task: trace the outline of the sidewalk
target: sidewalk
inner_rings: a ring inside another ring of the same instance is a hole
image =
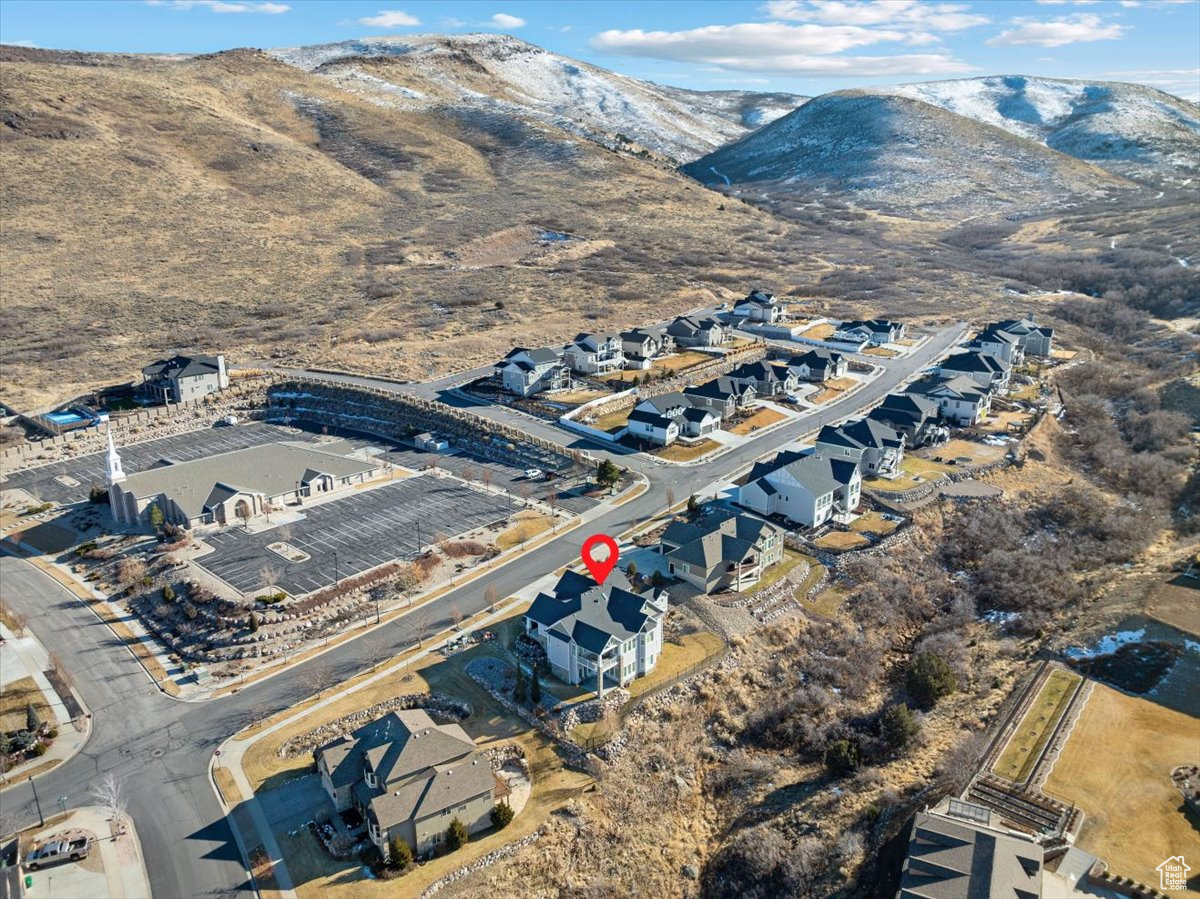
[[[0,623],[0,636],[3,640],[0,656],[0,688],[30,677],[44,697],[55,719],[54,725],[59,731],[46,755],[32,759],[13,768],[0,777],[0,790],[30,776],[29,772],[37,770],[39,775],[50,771],[50,763],[61,763],[70,759],[82,749],[90,735],[90,721],[82,702],[73,692],[69,700],[79,713],[74,716],[45,673],[50,667],[48,652],[28,629],[23,637],[18,637],[4,625]]]
[[[53,835],[72,830],[88,831],[95,836],[96,841],[89,858],[77,863],[66,862],[28,873],[33,882],[25,895],[34,899],[78,899],[85,896],[89,899],[151,899],[151,891],[137,832],[129,816],[122,816],[118,826],[114,826],[107,810],[97,807],[83,807],[69,811],[66,819],[34,833],[33,843],[40,845]]]

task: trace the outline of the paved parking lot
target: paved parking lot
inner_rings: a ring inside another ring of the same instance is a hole
[[[418,476],[309,508],[303,520],[251,535],[237,527],[203,538],[216,549],[196,562],[244,594],[267,587],[267,573],[274,584],[292,595],[302,595],[333,584],[336,575],[343,579],[396,559],[408,560],[417,556],[418,535],[425,546],[439,533],[452,537],[506,519],[522,506],[503,495],[487,495],[452,481],[428,476]],[[311,558],[291,563],[265,547],[284,539]]]
[[[265,423],[256,422],[243,425],[215,427],[118,448],[125,471],[131,473],[147,470],[164,458],[186,461],[281,440],[316,441],[318,436]],[[9,474],[0,483],[0,489],[22,488],[42,500],[66,504],[87,500],[91,485],[105,485],[107,472],[106,451]]]

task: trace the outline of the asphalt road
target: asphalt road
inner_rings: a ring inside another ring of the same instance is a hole
[[[93,715],[93,733],[80,755],[35,781],[43,809],[52,809],[61,795],[71,804],[82,802],[102,775],[111,772],[124,779],[130,810],[140,835],[155,899],[253,895],[253,890],[208,777],[207,767],[214,747],[248,722],[255,709],[289,707],[311,693],[310,661],[223,699],[201,703],[184,703],[162,695],[112,633],[58,583],[23,560],[4,556],[0,561],[0,592],[23,615],[38,638],[61,658]],[[541,574],[577,559],[584,539],[594,532],[620,533],[665,508],[667,489],[678,499],[735,476],[761,455],[874,404],[955,344],[963,332],[959,325],[941,331],[912,355],[890,361],[883,375],[853,394],[704,463],[689,466],[659,465],[638,456],[619,456],[618,461],[645,473],[651,488],[638,497],[522,556],[519,564],[508,564],[426,605],[423,614],[399,618],[373,633],[371,645],[385,638],[396,652],[451,625],[450,610],[469,615],[484,608],[486,588],[494,586],[501,596],[511,595]],[[25,827],[37,820],[31,787],[25,782],[2,793],[0,815],[6,824]],[[352,640],[319,657],[344,677],[371,666],[361,640]],[[319,375],[333,382],[365,384],[406,393],[404,386],[348,376]],[[560,442],[571,437],[557,431]]]

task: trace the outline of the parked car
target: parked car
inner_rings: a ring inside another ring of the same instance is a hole
[[[41,867],[65,861],[79,861],[89,856],[92,846],[92,838],[88,836],[83,836],[72,839],[52,841],[34,849],[26,856],[25,867],[29,870],[37,870]]]
[[[525,469],[524,474],[525,478],[529,480],[540,480],[543,476],[543,470],[536,468]]]

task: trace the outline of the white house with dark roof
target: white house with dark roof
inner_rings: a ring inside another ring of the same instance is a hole
[[[837,426],[827,425],[821,429],[815,443],[817,449],[825,452],[832,458],[849,459],[857,464],[863,476],[872,475],[878,476],[892,474],[898,471],[902,462],[906,438],[890,426],[878,421],[865,418]]]
[[[858,342],[864,339],[875,345],[881,345],[903,339],[907,327],[902,323],[889,320],[877,319],[871,320],[859,320],[842,322],[830,339],[835,341]]]
[[[730,371],[726,376],[729,380],[754,387],[757,397],[777,396],[792,392],[797,388],[800,378],[797,372],[788,366],[764,361],[745,363]]]
[[[666,333],[679,347],[705,347],[720,346],[725,340],[725,329],[719,321],[711,317],[699,318],[688,316],[679,316],[667,326]]]
[[[800,525],[813,528],[832,520],[845,520],[859,504],[862,478],[858,465],[853,461],[831,457],[819,450],[811,452],[782,451],[770,462],[759,463],[754,466],[746,483],[738,489],[737,504],[764,516],[780,516]]]
[[[620,570],[614,570],[601,586],[588,576],[569,571],[565,572],[551,593],[540,593],[524,616],[525,633],[545,649],[551,670],[559,679],[572,684],[595,684],[598,695],[603,696],[604,688],[622,686],[652,671],[662,651],[663,622],[668,606],[668,593],[655,589],[638,594]]]
[[[262,515],[287,502],[348,489],[377,477],[384,470],[382,462],[353,457],[354,447],[341,441],[318,445],[287,441],[245,448],[185,462],[164,459],[148,470],[130,474],[122,472],[119,480],[112,479],[114,448],[109,455],[110,480],[109,501],[115,521],[122,524],[146,524],[150,505],[157,505],[167,522],[189,527],[232,524]]]
[[[1003,360],[988,353],[969,350],[967,352],[952,354],[940,362],[935,371],[938,376],[947,379],[962,376],[969,377],[981,387],[994,393],[1008,390],[1011,374],[1011,365]]]
[[[168,359],[160,360],[142,368],[143,380],[141,388],[144,395],[159,403],[178,403],[197,400],[230,386],[224,355],[197,355],[191,356],[177,355]]]
[[[732,312],[734,316],[742,317],[748,321],[772,324],[782,321],[787,317],[787,306],[772,294],[755,289],[747,297],[734,305]]]
[[[493,367],[494,374],[506,392],[525,397],[549,390],[563,389],[571,386],[571,370],[562,362],[561,353],[551,348],[535,348],[516,347]]]
[[[1028,355],[1048,356],[1052,354],[1054,332],[1052,328],[1037,325],[1034,314],[1030,313],[1023,318],[993,322],[985,327],[984,332],[1001,331],[1017,338],[1024,353]]]
[[[894,393],[886,396],[881,404],[870,411],[867,418],[888,426],[905,437],[906,446],[919,447],[948,437],[948,431],[939,421],[940,409],[938,400],[913,393]]]
[[[971,341],[967,345],[968,349],[989,354],[1011,365],[1020,365],[1024,359],[1024,351],[1021,338],[1008,332],[990,328],[982,331]]]
[[[489,758],[478,751],[471,737],[458,724],[436,724],[425,710],[396,711],[317,748],[314,754],[322,784],[338,811],[356,807],[366,820],[369,838],[387,858],[392,841],[402,838],[417,855],[429,855],[440,846],[451,821],[457,817],[471,835],[491,826],[490,815],[498,797],[508,794],[508,787],[493,774]]]
[[[747,589],[759,581],[767,569],[782,560],[784,547],[784,530],[759,517],[723,509],[711,508],[702,517],[692,521],[673,520],[661,535],[659,551],[668,561],[669,574],[708,593],[730,590],[739,591]]]
[[[960,375],[949,379],[924,379],[913,383],[907,389],[907,393],[921,396],[938,403],[941,419],[965,427],[975,425],[990,413],[991,392],[981,386],[973,379]]]
[[[665,334],[665,329],[637,328],[620,333],[622,349],[626,362],[626,368],[635,369],[646,369],[650,367],[652,359],[668,351],[670,343]]]
[[[822,382],[844,377],[848,369],[848,362],[843,354],[823,348],[816,348],[804,353],[793,355],[786,363],[788,368],[795,373],[798,379],[813,382]]]
[[[720,428],[722,419],[718,412],[693,402],[686,396],[678,392],[670,392],[643,399],[637,403],[628,416],[627,431],[631,436],[662,446],[670,445],[681,437],[700,438]]]
[[[579,333],[573,342],[564,349],[562,361],[574,371],[589,374],[606,373],[620,369],[626,366],[621,335],[614,333]]]

